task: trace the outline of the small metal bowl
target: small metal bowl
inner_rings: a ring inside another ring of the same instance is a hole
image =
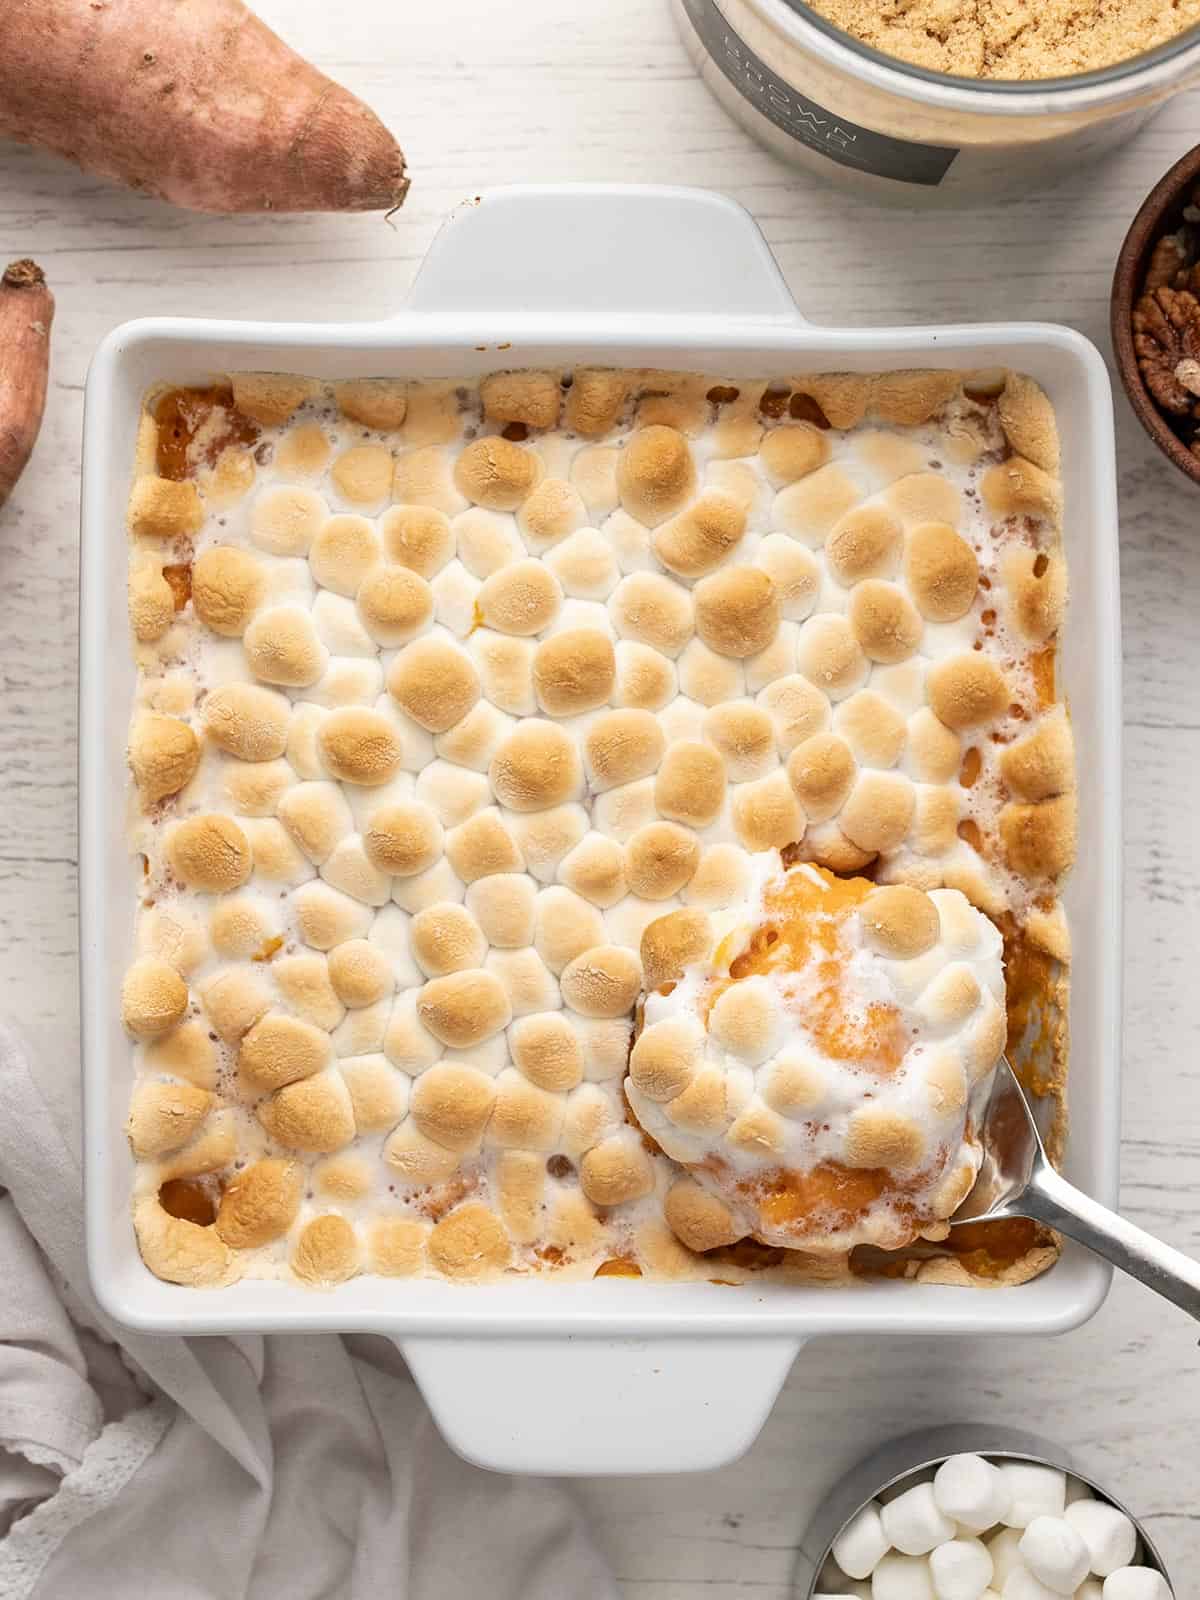
[[[809,1600],[817,1593],[820,1576],[831,1556],[833,1544],[850,1521],[871,1502],[892,1489],[900,1490],[937,1469],[950,1456],[970,1453],[994,1459],[1020,1460],[1064,1471],[1086,1485],[1097,1498],[1108,1502],[1130,1518],[1138,1532],[1141,1549],[1139,1563],[1157,1570],[1171,1584],[1159,1551],[1138,1518],[1121,1501],[1077,1466],[1062,1448],[1036,1435],[983,1423],[965,1423],[918,1431],[890,1441],[840,1479],[817,1509],[801,1542],[794,1574],[794,1593],[798,1600]]]
[[[1141,295],[1151,253],[1158,240],[1181,224],[1183,210],[1200,180],[1200,145],[1177,161],[1149,194],[1133,221],[1117,259],[1111,301],[1111,332],[1118,372],[1133,409],[1148,434],[1163,453],[1195,483],[1200,484],[1200,459],[1179,438],[1145,386],[1133,345],[1132,311]]]

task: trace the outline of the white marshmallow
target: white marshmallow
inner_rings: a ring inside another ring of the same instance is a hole
[[[873,1502],[868,1505],[845,1527],[832,1546],[832,1553],[840,1569],[851,1578],[864,1579],[870,1576],[880,1560],[890,1548],[890,1542],[883,1530],[879,1507]]]
[[[1152,1568],[1128,1566],[1111,1573],[1104,1581],[1102,1591],[1103,1600],[1172,1600],[1172,1592],[1163,1576]]]
[[[992,1558],[983,1543],[974,1539],[954,1539],[938,1547],[928,1556],[934,1590],[938,1600],[979,1600],[990,1584],[994,1571]]]
[[[994,1569],[993,1584],[1001,1592],[1011,1572],[1023,1564],[1019,1550],[1020,1533],[1010,1528],[1004,1528],[984,1542],[993,1560]]]
[[[1091,1573],[1101,1578],[1133,1563],[1136,1554],[1137,1534],[1133,1521],[1114,1506],[1091,1499],[1076,1501],[1066,1507],[1065,1519],[1081,1538],[1088,1552]]]
[[[1045,1585],[1024,1566],[1017,1566],[1011,1571],[1002,1591],[1003,1600],[1059,1600],[1058,1592]]]
[[[903,1493],[884,1507],[881,1516],[883,1531],[891,1545],[904,1554],[914,1556],[926,1554],[939,1544],[954,1538],[955,1524],[937,1507],[932,1482],[919,1484]]]
[[[1034,1519],[1023,1533],[1019,1546],[1021,1557],[1032,1574],[1047,1587],[1062,1595],[1073,1596],[1075,1590],[1089,1573],[1089,1556],[1088,1547],[1078,1531],[1065,1518],[1041,1516]]]
[[[948,1458],[938,1470],[934,1480],[935,1499],[942,1512],[962,1527],[976,1533],[983,1533],[1005,1520],[1011,1497],[1006,1480],[995,1466],[978,1455],[963,1454]]]
[[[936,1600],[928,1563],[925,1559],[906,1555],[893,1551],[883,1557],[872,1575],[871,1586],[872,1600]]]
[[[1022,1461],[1005,1461],[998,1466],[1010,1493],[1010,1506],[1003,1519],[1009,1527],[1023,1530],[1038,1516],[1062,1518],[1065,1507],[1066,1481],[1065,1474],[1056,1469]]]

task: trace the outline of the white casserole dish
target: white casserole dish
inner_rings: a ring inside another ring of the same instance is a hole
[[[1015,324],[899,329],[818,330],[801,319],[757,227],[738,205],[707,191],[614,185],[501,189],[459,209],[436,238],[403,314],[387,322],[331,325],[144,320],[118,327],[98,349],[87,382],[82,493],[80,720],[81,964],[88,1260],[96,1296],[115,1321],[158,1334],[371,1331],[396,1339],[449,1442],[467,1458],[497,1470],[573,1473],[674,1471],[723,1465],[752,1443],[803,1343],[818,1334],[1051,1334],[1077,1327],[1103,1303],[1110,1270],[1071,1246],[1048,1275],[1023,1287],[984,1292],[881,1280],[844,1287],[675,1285],[609,1277],[581,1283],[517,1280],[484,1286],[358,1277],[325,1294],[290,1283],[247,1280],[217,1291],[177,1287],[154,1278],[139,1259],[130,1218],[132,1163],[123,1132],[133,1061],[119,1015],[119,984],[130,954],[138,870],[126,843],[126,733],[135,673],[127,640],[125,515],[141,396],[152,381],[202,385],[231,370],[266,369],[337,378],[361,375],[478,375],[493,368],[587,363],[697,369],[738,378],[812,370],[1009,365],[1035,376],[1056,404],[1062,437],[1072,603],[1061,668],[1074,719],[1081,784],[1079,862],[1065,893],[1075,939],[1070,1179],[1109,1205],[1117,1200],[1120,989],[1120,653],[1115,479],[1110,386],[1099,352],[1075,332],[1051,325]],[[569,270],[558,252],[571,239]]]

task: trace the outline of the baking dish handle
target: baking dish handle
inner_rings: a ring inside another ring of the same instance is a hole
[[[739,1457],[757,1438],[801,1346],[795,1338],[512,1339],[506,1338],[403,1339],[399,1346],[447,1442],[468,1461],[494,1471],[577,1476],[691,1471],[722,1466]]]
[[[795,323],[801,319],[767,243],[747,210],[725,196],[700,188],[614,184],[514,185],[489,190],[456,207],[435,237],[410,292],[408,309],[425,313],[572,314],[576,316],[625,314],[720,316],[722,320]]]

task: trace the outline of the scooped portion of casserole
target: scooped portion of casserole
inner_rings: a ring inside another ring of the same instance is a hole
[[[134,1226],[149,1269],[176,1283],[220,1284],[248,1274],[330,1285],[360,1272],[479,1279],[506,1273],[837,1279],[872,1271],[957,1282],[1018,1282],[1053,1260],[1053,1241],[1029,1226],[948,1232],[945,1221],[975,1173],[977,1109],[1004,1040],[1034,1091],[1064,1101],[1069,937],[1057,887],[1074,854],[1075,759],[1054,669],[1066,595],[1057,430],[1047,397],[1028,379],[1008,371],[806,375],[765,380],[595,369],[493,372],[477,383],[239,375],[209,389],[160,389],[147,395],[129,509],[130,613],[139,676],[130,730],[131,842],[145,866],[122,1012],[133,1043]]]

